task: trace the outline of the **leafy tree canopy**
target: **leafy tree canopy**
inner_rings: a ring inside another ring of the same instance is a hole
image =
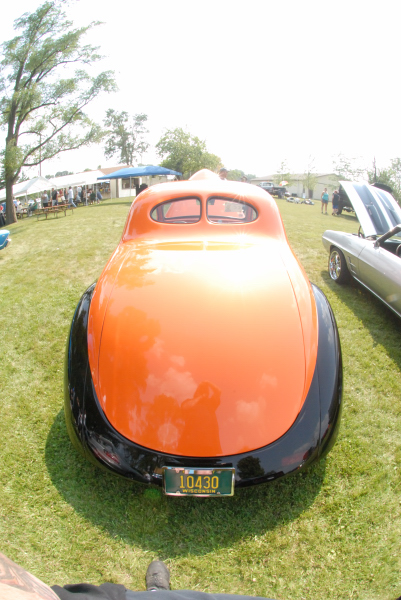
[[[394,158],[396,159],[391,159],[389,168],[377,169],[375,164],[373,165],[373,169],[367,171],[369,183],[380,183],[388,185],[392,190],[392,194],[400,205],[401,203],[401,158]]]
[[[205,142],[185,131],[181,128],[177,128],[173,130],[167,130],[156,145],[157,154],[163,159],[161,166],[177,171],[182,173],[184,179],[189,177],[200,169],[206,168],[215,171],[222,166],[221,159],[217,156],[207,151]]]
[[[119,112],[109,109],[106,114],[105,123],[107,130],[107,139],[105,149],[105,154],[106,158],[110,158],[115,155],[119,154],[119,159],[123,164],[132,165],[137,161],[139,156],[148,149],[149,145],[144,138],[145,134],[149,131],[144,127],[148,117],[144,114],[136,114],[130,117],[126,111]]]
[[[0,125],[7,130],[6,145],[1,157],[7,197],[7,223],[15,220],[12,198],[12,186],[18,179],[22,167],[32,167],[65,151],[79,148],[101,140],[103,134],[101,127],[92,121],[85,112],[86,106],[103,91],[115,91],[114,73],[108,71],[92,76],[82,68],[101,59],[96,48],[82,43],[82,39],[86,32],[100,23],[93,22],[86,26],[74,29],[62,9],[67,0],[47,0],[34,13],[25,13],[15,21],[14,28],[20,32],[16,37],[2,44],[2,59],[0,65],[0,88],[2,92],[0,103]]]
[[[227,175],[227,179],[233,181],[241,181],[242,178],[246,177],[244,171],[237,169],[233,169],[229,171]]]
[[[74,173],[67,170],[63,170],[65,171],[60,171],[56,172],[55,178],[56,177],[66,176],[72,174]]]
[[[348,180],[358,180],[366,175],[366,168],[358,165],[358,159],[354,157],[350,158],[341,153],[334,157],[333,161],[333,165],[334,173],[337,175],[339,179]]]

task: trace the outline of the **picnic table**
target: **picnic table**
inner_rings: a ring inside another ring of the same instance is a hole
[[[17,218],[21,219],[25,216],[28,216],[28,209],[26,208],[18,208],[16,211]]]
[[[72,215],[74,208],[71,204],[63,204],[59,205],[41,208],[36,209],[34,213],[37,217],[37,221],[43,214],[47,220],[49,214],[57,217],[60,212],[64,212],[64,216],[66,216],[68,210],[71,210]]]

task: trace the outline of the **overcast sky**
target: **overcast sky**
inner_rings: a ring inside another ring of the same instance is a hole
[[[385,167],[391,158],[401,157],[401,130],[399,86],[401,1],[337,0],[246,0],[168,0],[139,1],[135,0],[78,0],[69,5],[67,12],[77,25],[84,25],[95,19],[105,22],[87,40],[100,46],[105,58],[102,69],[115,69],[119,92],[101,97],[87,112],[101,123],[107,108],[148,115],[149,141],[154,147],[165,129],[182,127],[206,141],[208,150],[219,156],[228,169],[239,169],[262,176],[276,171],[282,161],[287,161],[290,172],[304,172],[311,157],[318,172],[332,172],[332,157],[341,153],[349,157],[360,157],[364,164],[371,165],[374,157],[379,166]],[[117,158],[107,163],[101,147],[63,154],[56,162],[42,165],[42,174],[65,170],[77,171],[118,163]],[[31,0],[19,0],[2,6],[1,42],[14,36],[13,21],[25,11],[34,11],[39,4]],[[143,158],[144,163],[160,162],[151,148]]]

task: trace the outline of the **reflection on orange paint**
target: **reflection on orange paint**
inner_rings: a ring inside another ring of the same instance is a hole
[[[112,425],[124,436],[140,445],[166,453],[191,456],[218,456],[240,453],[262,447],[276,440],[290,428],[299,413],[311,384],[317,355],[317,318],[313,295],[308,279],[288,245],[277,206],[267,193],[256,186],[206,179],[154,186],[143,192],[131,208],[121,242],[96,285],[89,316],[88,337],[90,367],[99,402]],[[216,195],[247,202],[257,210],[257,219],[250,223],[227,225],[207,222],[205,209],[207,198]],[[187,196],[198,197],[202,204],[200,221],[190,225],[158,223],[150,218],[150,212],[160,202]]]

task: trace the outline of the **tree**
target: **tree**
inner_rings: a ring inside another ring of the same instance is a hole
[[[401,158],[391,159],[390,167],[378,169],[374,160],[373,169],[367,171],[369,183],[380,183],[389,186],[392,190],[392,194],[398,203],[401,204]]]
[[[309,156],[306,170],[303,177],[303,184],[308,193],[307,194],[308,199],[313,197],[313,191],[316,186],[317,182],[317,177],[314,168],[314,157]]]
[[[106,114],[105,125],[108,129],[106,134],[107,138],[105,149],[105,155],[107,159],[119,153],[119,159],[123,164],[132,165],[142,153],[146,151],[149,145],[144,139],[144,135],[149,132],[144,125],[148,117],[144,114],[136,114],[131,118],[126,111],[118,112],[112,109],[108,109]]]
[[[167,130],[156,145],[156,149],[159,156],[164,159],[161,166],[180,172],[183,176],[183,178],[187,178],[200,169],[206,168],[215,171],[222,166],[221,160],[218,156],[211,154],[207,151],[205,142],[185,131],[181,127],[174,130]]]
[[[237,169],[233,169],[229,171],[227,175],[227,179],[233,181],[241,181],[242,178],[247,176],[245,174],[242,170]]]
[[[6,190],[8,224],[16,220],[12,199],[12,189],[23,167],[32,167],[65,151],[75,149],[100,141],[103,135],[101,127],[93,122],[84,111],[89,103],[104,91],[115,91],[114,73],[107,71],[91,77],[80,65],[90,65],[101,58],[94,47],[82,44],[82,39],[88,30],[100,23],[94,22],[77,29],[72,29],[72,22],[67,20],[61,7],[67,0],[48,0],[32,13],[25,13],[15,21],[14,28],[22,33],[2,44],[2,60],[0,64],[0,85],[3,95],[0,105],[0,123],[7,130],[6,145],[1,157]]]
[[[341,153],[333,158],[333,168],[334,172],[338,177],[339,179],[348,180],[358,180],[366,174],[366,169],[356,165],[358,159],[354,157],[355,158],[348,158]]]
[[[292,184],[292,181],[287,162],[286,160],[283,160],[280,164],[276,175],[274,179],[275,179],[275,183],[279,184],[283,181],[287,181],[287,184],[290,185]]]
[[[65,171],[60,171],[56,172],[55,177],[58,177],[65,176],[73,174],[74,173],[67,170],[63,170]],[[50,176],[51,179],[54,176]]]

